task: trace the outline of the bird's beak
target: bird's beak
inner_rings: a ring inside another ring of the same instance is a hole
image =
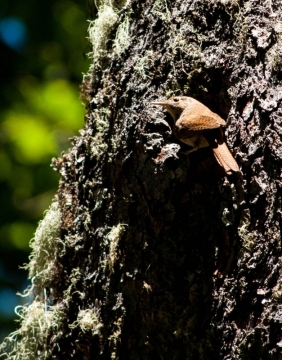
[[[153,102],[150,104],[161,106],[166,107],[166,102],[161,102],[155,101],[157,102]]]

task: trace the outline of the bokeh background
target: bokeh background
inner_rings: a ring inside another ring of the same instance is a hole
[[[0,15],[0,166],[0,341],[17,327],[15,311],[15,306],[25,304],[28,300],[16,295],[17,291],[22,293],[29,284],[26,271],[19,268],[28,261],[30,251],[29,242],[33,236],[38,222],[42,217],[44,212],[49,206],[58,186],[59,176],[50,166],[52,157],[59,157],[62,151],[67,151],[70,146],[69,138],[78,134],[78,130],[84,126],[83,120],[85,111],[79,96],[79,88],[83,74],[88,72],[89,62],[86,55],[90,50],[87,38],[88,14],[85,0],[50,0],[46,2],[35,0],[5,0],[1,2]]]

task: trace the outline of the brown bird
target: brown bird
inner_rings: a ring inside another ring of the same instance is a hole
[[[224,169],[227,173],[238,172],[239,168],[237,163],[230,152],[223,138],[222,127],[226,125],[226,123],[223,119],[200,102],[191,97],[181,96],[179,97],[172,97],[165,101],[161,101],[153,102],[153,104],[162,106],[172,115],[174,122],[174,133],[177,138],[188,145],[194,148],[188,152],[188,154],[201,148],[210,146],[218,162]]]

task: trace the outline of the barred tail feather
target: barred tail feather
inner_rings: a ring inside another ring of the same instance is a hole
[[[239,167],[236,161],[229,150],[225,142],[221,142],[223,143],[218,143],[216,147],[212,147],[212,149],[217,160],[227,173],[230,173],[231,171],[236,172],[240,172]]]

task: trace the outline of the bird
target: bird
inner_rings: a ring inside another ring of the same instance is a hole
[[[174,122],[173,132],[178,139],[193,148],[185,153],[188,154],[201,148],[210,146],[218,163],[222,166],[224,170],[227,174],[231,174],[234,172],[239,172],[239,166],[229,150],[224,140],[222,127],[226,126],[226,122],[222,118],[196,99],[185,96],[176,96],[164,101],[156,101],[151,104],[161,106],[167,110],[173,118]]]

